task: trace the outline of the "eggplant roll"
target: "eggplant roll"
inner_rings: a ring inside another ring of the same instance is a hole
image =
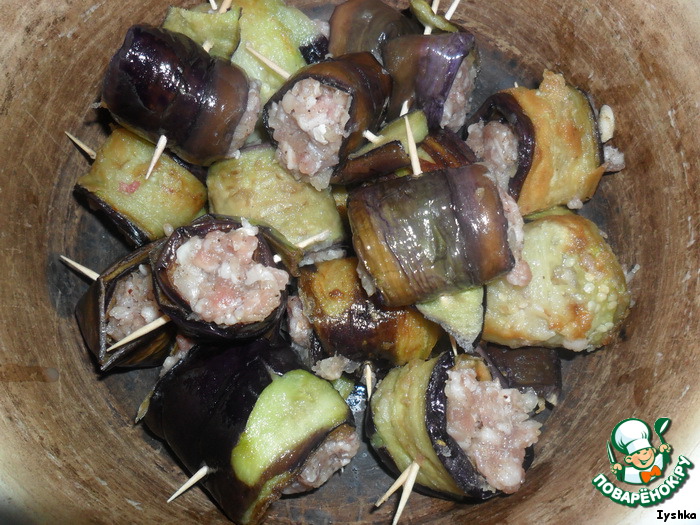
[[[160,365],[168,355],[175,342],[175,330],[171,324],[165,325],[138,338],[108,353],[107,348],[129,335],[136,330],[157,319],[163,314],[155,298],[151,269],[149,263],[150,252],[162,245],[162,240],[140,248],[114,263],[95,280],[78,302],[75,313],[78,324],[88,349],[94,354],[100,371],[105,372],[116,367],[129,368],[155,366]]]
[[[271,328],[280,318],[286,305],[286,286],[289,280],[289,274],[277,265],[273,253],[259,229],[246,221],[224,216],[205,215],[187,227],[177,228],[159,250],[153,252],[151,260],[156,288],[156,298],[161,308],[180,328],[188,336],[219,340],[250,338],[258,336]]]
[[[402,367],[391,370],[379,384],[370,401],[366,430],[372,446],[388,469],[396,474],[403,471],[415,460],[420,466],[415,488],[429,495],[459,500],[475,499],[482,500],[498,494],[515,492],[524,482],[528,448],[538,440],[540,424],[529,417],[537,402],[537,397],[531,390],[523,393],[515,389],[504,389],[498,381],[491,380],[490,371],[481,359],[463,354],[456,357],[450,351],[428,361],[415,360]]]
[[[431,300],[442,294],[482,284],[510,270],[515,262],[508,243],[508,223],[496,185],[486,176],[486,167],[477,164],[389,180],[359,188],[349,193],[348,212],[355,250],[370,281],[377,288],[381,302],[387,306],[404,306]]]
[[[241,69],[227,61],[210,55],[197,43],[183,34],[145,25],[135,25],[128,30],[123,45],[111,59],[102,85],[102,103],[119,123],[155,143],[163,135],[167,137],[169,147],[183,159],[193,164],[208,165],[215,161],[229,156],[241,146],[254,127],[259,109],[259,100],[256,87]]]
[[[484,161],[503,187],[516,199],[523,215],[561,205],[577,208],[594,194],[605,168],[603,154],[595,114],[588,97],[580,90],[567,84],[563,76],[546,70],[538,89],[514,87],[492,95],[468,121],[465,130],[467,143],[480,159]]]
[[[115,128],[99,150],[90,170],[76,181],[75,190],[76,195],[85,198],[90,206],[98,210],[135,246],[140,246],[164,237],[166,225],[174,228],[188,224],[204,213],[207,200],[207,190],[197,177],[167,155],[162,155],[147,180],[145,176],[156,148],[148,141],[123,128]]]
[[[254,525],[263,521],[266,508],[282,495],[308,491],[325,483],[335,471],[349,463],[360,446],[351,410],[331,384],[302,369],[289,347],[277,347],[262,339],[245,345],[220,347],[196,346],[158,380],[151,394],[143,421],[159,437],[164,440],[189,472],[193,473],[206,465],[211,471],[201,483],[230,519],[239,525]]]
[[[431,35],[407,35],[387,41],[382,47],[383,64],[392,77],[394,84],[387,118],[394,118],[399,115],[403,102],[409,101],[410,106],[424,111],[431,129],[446,128],[456,132],[462,128],[469,111],[469,100],[474,89],[478,68],[477,54],[474,36],[466,31]]]
[[[363,131],[376,131],[383,118],[391,90],[391,77],[368,51],[346,55],[307,66],[291,76],[263,108],[263,123],[276,146],[280,163],[302,180],[309,182],[318,190],[327,187],[334,168],[364,143]]]
[[[349,53],[365,51],[371,52],[377,59],[381,61],[381,47],[385,42],[405,34],[412,34],[421,32],[422,28],[415,20],[408,17],[398,10],[384,3],[380,0],[348,0],[335,7],[329,21],[330,27],[329,50],[332,55],[339,56]]]
[[[583,217],[568,211],[558,213],[550,213],[525,224],[522,256],[532,270],[532,280],[525,286],[514,286],[502,277],[487,284],[483,339],[513,348],[527,346],[563,347],[574,351],[591,350],[611,342],[627,314],[630,298],[624,272],[615,255],[594,223]]]
[[[381,366],[392,365],[401,365],[415,358],[424,359],[429,356],[441,333],[439,327],[426,319],[414,307],[384,308],[368,297],[362,286],[356,271],[358,259],[346,258],[319,263],[314,267],[304,268],[298,281],[299,293],[304,309],[325,351],[327,356],[342,355],[354,361],[371,360]]]

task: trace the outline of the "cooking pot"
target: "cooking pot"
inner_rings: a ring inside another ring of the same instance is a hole
[[[663,437],[673,447],[672,462],[681,455],[700,462],[700,343],[700,258],[700,129],[700,10],[697,2],[619,0],[615,2],[463,0],[453,18],[473,31],[484,48],[524,78],[538,79],[546,67],[561,72],[574,84],[588,89],[599,102],[613,106],[618,124],[614,144],[626,153],[626,170],[604,178],[594,199],[584,210],[595,217],[626,269],[639,268],[629,285],[635,302],[618,340],[602,350],[566,358],[564,395],[544,426],[525,485],[517,493],[471,506],[413,494],[403,516],[404,523],[578,523],[633,523],[656,520],[658,509],[700,513],[697,497],[700,472],[692,471],[674,497],[654,507],[631,509],[607,499],[591,482],[600,473],[610,475],[606,444],[616,423],[633,416],[651,423],[661,416],[673,420]],[[105,138],[108,120],[94,108],[106,64],[132,23],[159,23],[166,4],[149,0],[4,2],[0,17],[3,34],[0,45],[3,66],[0,81],[2,227],[0,231],[1,274],[0,291],[0,523],[226,523],[223,516],[203,491],[195,488],[168,505],[166,499],[187,477],[165,447],[133,422],[138,404],[155,379],[155,371],[98,375],[76,325],[72,310],[88,283],[59,262],[62,253],[97,270],[105,268],[128,247],[71,194],[75,179],[88,169],[88,160],[64,136],[65,129],[95,147]],[[390,523],[397,496],[375,511],[373,503],[392,481],[365,449],[345,471],[311,495],[280,500],[270,508],[269,523]],[[307,9],[317,3],[305,0],[291,3]]]

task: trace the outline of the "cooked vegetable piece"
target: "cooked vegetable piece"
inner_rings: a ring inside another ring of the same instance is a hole
[[[226,340],[256,337],[273,327],[279,320],[286,305],[286,286],[290,276],[275,263],[273,253],[259,229],[244,220],[223,216],[205,215],[188,226],[177,228],[159,250],[153,252],[151,260],[156,286],[156,298],[161,308],[179,327],[184,334],[206,340]]]
[[[269,146],[257,146],[242,150],[238,158],[225,160],[211,166],[207,180],[210,209],[213,213],[243,217],[270,225],[283,235],[289,243],[301,246],[305,257],[300,263],[343,256],[342,244],[346,242],[346,232],[329,189],[318,191],[306,183],[298,181],[276,161],[275,149]]]
[[[446,128],[456,132],[462,127],[469,111],[469,101],[475,85],[478,68],[477,52],[474,35],[466,32],[424,35],[405,35],[385,42],[382,48],[383,64],[391,75],[394,83],[388,114],[388,118],[394,118],[399,115],[404,102],[408,101],[411,107],[420,109],[426,114],[429,127],[433,129]]]
[[[345,258],[319,263],[314,267],[304,268],[299,279],[299,295],[304,306],[304,312],[310,320],[328,356],[341,355],[355,361],[371,360],[378,367],[402,365],[414,358],[424,359],[429,356],[441,333],[439,327],[426,319],[412,307],[398,308],[384,308],[368,297],[361,284],[356,271],[358,261],[354,258]]]
[[[229,60],[239,45],[240,37],[240,30],[239,21],[241,14],[241,7],[234,7],[223,13],[212,11],[210,4],[206,2],[191,9],[185,9],[174,6],[169,7],[166,17],[162,25],[164,29],[185,34],[200,45],[208,43],[212,46],[208,51],[211,55],[220,57]]]
[[[246,49],[248,45],[292,75],[307,64],[301,49],[309,49],[316,45],[320,35],[318,25],[296,7],[288,6],[281,0],[234,0],[232,6],[242,8],[241,25],[241,43],[233,56],[232,61],[246,72],[249,78],[258,80],[261,84],[260,92],[261,104],[265,104],[269,99],[284,83],[285,79],[265,65]]]
[[[249,82],[243,70],[226,60],[211,56],[198,44],[184,34],[146,25],[135,25],[128,30],[123,45],[111,59],[104,78],[102,90],[102,102],[118,122],[154,143],[162,136],[166,136],[168,147],[187,162],[206,165],[231,155],[240,147],[253,129],[259,109],[257,85]]]
[[[484,166],[472,165],[459,168],[450,168],[424,174],[385,181],[351,191],[348,206],[348,214],[353,233],[353,244],[364,269],[377,289],[382,302],[388,306],[402,306],[429,301],[440,295],[482,284],[511,269],[514,263],[507,239],[508,225],[496,186],[486,175]]]
[[[201,482],[231,520],[238,524],[249,525],[260,523],[268,506],[284,493],[303,492],[320,486],[337,470],[348,463],[357,451],[359,443],[350,409],[331,384],[302,369],[289,348],[272,346],[267,340],[259,340],[245,345],[224,347],[197,346],[158,381],[150,397],[144,421],[155,434],[165,440],[178,458],[191,473],[206,464],[212,472]]]
[[[417,309],[428,319],[439,324],[446,332],[453,336],[460,347],[469,350],[482,332],[484,312],[483,304],[484,296],[483,285],[464,290],[442,295],[428,302],[421,302],[416,304]]]
[[[327,187],[334,168],[364,143],[363,133],[367,130],[372,132],[376,131],[383,118],[391,88],[391,78],[369,52],[350,54],[307,66],[299,71],[286,82],[267,103],[263,110],[263,122],[277,147],[279,162],[301,179],[309,182],[319,190]]]
[[[523,394],[513,389],[503,389],[497,381],[491,381],[491,375],[481,359],[465,355],[455,356],[449,352],[428,361],[415,360],[402,367],[391,370],[378,386],[370,401],[367,429],[371,444],[387,467],[395,473],[401,472],[414,460],[420,465],[416,488],[421,492],[453,499],[486,499],[502,492],[514,492],[523,482],[526,450],[537,440],[539,425],[527,416],[537,403],[533,392]]]
[[[207,198],[205,186],[186,169],[166,155],[161,156],[150,177],[146,180],[145,175],[155,149],[151,143],[122,128],[115,128],[99,150],[89,172],[76,180],[75,192],[86,199],[91,206],[96,208],[120,230],[133,245],[138,246],[151,242],[164,236],[164,227],[178,227],[189,223],[204,212]]]
[[[77,321],[87,347],[94,355],[101,373],[118,367],[127,368],[157,366],[161,364],[170,352],[175,340],[175,331],[173,326],[165,325],[138,338],[108,353],[107,348],[143,326],[153,321],[162,315],[154,296],[152,278],[149,263],[149,253],[161,245],[163,241],[157,241],[132,252],[109,267],[94,281],[78,302],[75,313]]]
[[[587,96],[575,87],[568,85],[562,75],[546,71],[538,89],[529,89],[521,86],[507,89],[488,98],[467,124],[467,142],[481,160],[486,162],[501,184],[517,201],[523,215],[560,205],[578,206],[593,195],[604,171],[603,156],[595,115]]]
[[[532,346],[563,347],[574,351],[591,350],[608,343],[612,340],[627,314],[630,298],[624,273],[612,250],[601,235],[596,225],[584,217],[569,212],[545,215],[525,225],[523,257],[532,270],[532,279],[526,287],[514,286],[501,278],[487,285],[486,311],[483,336],[484,340],[512,347]]]
[[[448,20],[442,15],[433,11],[431,5],[425,0],[409,0],[409,6],[410,10],[418,21],[425,26],[445,32],[458,32],[460,28]]]
[[[330,19],[330,29],[329,50],[332,55],[339,56],[349,53],[365,51],[371,52],[377,59],[381,61],[381,47],[384,42],[405,34],[419,33],[421,29],[420,25],[396,9],[379,0],[348,0],[336,6]]]

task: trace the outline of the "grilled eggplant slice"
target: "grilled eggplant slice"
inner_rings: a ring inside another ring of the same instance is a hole
[[[77,321],[88,349],[93,353],[101,372],[106,372],[114,368],[130,368],[156,366],[160,365],[168,355],[175,342],[175,331],[172,324],[165,325],[110,352],[106,349],[133,331],[163,315],[155,300],[149,258],[151,251],[160,247],[163,240],[142,247],[116,262],[101,274],[92,284],[77,304],[75,313]]]
[[[526,346],[564,347],[575,351],[592,350],[612,341],[627,314],[630,298],[624,273],[616,257],[594,223],[579,215],[567,211],[547,214],[524,225],[524,245],[522,256],[532,270],[532,279],[527,286],[515,286],[500,278],[488,284],[483,336],[484,340],[514,348]]]
[[[421,109],[426,115],[430,129],[446,128],[456,132],[464,125],[469,109],[469,100],[474,89],[478,67],[477,53],[474,36],[466,31],[431,35],[407,35],[387,41],[382,47],[383,64],[392,77],[394,84],[387,118],[394,118],[398,116],[405,101],[409,101],[410,107]]]
[[[244,345],[220,347],[196,346],[159,380],[150,396],[143,421],[155,434],[166,442],[188,471],[194,472],[206,464],[212,471],[201,483],[231,520],[240,525],[254,525],[263,521],[266,508],[284,493],[296,493],[320,486],[339,468],[348,463],[357,450],[359,443],[351,411],[333,386],[302,368],[289,347],[276,347],[264,338]]]
[[[289,276],[275,261],[273,252],[259,229],[240,219],[225,216],[205,215],[186,227],[178,228],[151,257],[151,261],[156,289],[156,298],[161,308],[179,327],[184,334],[194,338],[223,341],[252,338],[259,336],[277,324],[286,306],[286,286]]]
[[[362,265],[378,290],[381,301],[387,306],[403,306],[429,301],[440,295],[482,284],[511,269],[515,263],[507,239],[507,222],[496,186],[485,174],[487,169],[480,165],[471,165],[381,182],[352,191],[349,198],[348,214],[353,234],[353,245]]]
[[[207,199],[206,188],[193,174],[165,154],[161,157],[147,180],[145,175],[155,150],[151,143],[123,128],[115,128],[99,150],[89,172],[77,179],[74,192],[85,199],[90,206],[102,212],[103,216],[116,226],[132,245],[141,246],[165,236],[165,226],[174,228],[188,224],[204,213]]]
[[[508,89],[490,96],[469,120],[465,128],[465,138],[478,157],[488,163],[491,170],[517,201],[523,215],[561,205],[576,207],[593,195],[605,170],[602,145],[600,141],[596,119],[590,100],[581,90],[567,84],[563,76],[546,70],[538,89],[529,89],[521,86]],[[491,140],[488,135],[500,137]]]
[[[303,253],[301,263],[343,256],[343,246],[349,244],[344,226],[329,189],[318,191],[306,183],[298,181],[277,162],[274,148],[270,146],[256,146],[244,149],[238,158],[225,160],[211,166],[207,180],[208,195],[211,213],[243,217],[269,225],[282,234],[289,243],[300,246]]]
[[[304,311],[313,325],[315,332],[328,356],[341,355],[355,361],[365,361],[370,360],[380,366],[391,366],[402,365],[413,359],[424,359],[429,356],[441,333],[439,327],[426,319],[412,307],[385,309],[368,297],[361,284],[356,271],[358,261],[354,258],[346,258],[319,263],[314,267],[304,268],[298,281],[300,297],[304,306]]]
[[[368,51],[346,55],[307,66],[288,79],[263,108],[263,123],[278,149],[278,157],[281,163],[298,177],[308,181],[319,190],[327,187],[334,168],[364,143],[363,131],[376,131],[383,119],[391,89],[391,77]]]
[[[164,29],[185,34],[200,45],[207,42],[212,45],[208,51],[210,55],[230,60],[240,41],[240,25],[241,7],[233,7],[224,13],[220,13],[211,10],[211,5],[207,3],[198,5],[192,9],[186,9],[174,6],[169,7],[166,17],[162,25]]]
[[[163,135],[167,137],[169,147],[184,160],[194,164],[207,165],[230,155],[240,147],[252,130],[259,110],[259,103],[256,86],[250,83],[244,71],[224,59],[211,56],[198,44],[184,34],[146,25],[135,25],[128,30],[123,45],[111,59],[102,85],[102,103],[119,123],[154,143]]]
[[[419,33],[423,29],[416,21],[406,16],[398,10],[378,0],[348,0],[336,6],[329,21],[330,29],[329,50],[332,55],[339,56],[349,53],[366,51],[372,53],[377,59],[381,61],[381,47],[384,42],[405,34]]]
[[[477,286],[460,291],[442,295],[437,298],[427,302],[416,303],[416,308],[428,319],[438,324],[448,333],[455,338],[460,347],[469,351],[482,332],[484,315],[483,303],[484,299],[484,286]]]
[[[522,394],[517,390],[503,389],[497,381],[492,381],[489,370],[481,359],[462,354],[456,357],[449,352],[428,361],[417,360],[390,371],[378,386],[371,399],[366,429],[372,446],[385,465],[395,473],[403,472],[414,460],[421,466],[416,482],[418,490],[429,495],[458,500],[486,499],[501,493],[513,493],[523,482],[526,451],[537,439],[540,424],[528,418],[529,412],[535,407],[537,400],[535,393]]]

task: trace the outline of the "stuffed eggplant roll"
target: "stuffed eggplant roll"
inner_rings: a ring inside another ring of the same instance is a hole
[[[206,465],[210,472],[201,483],[230,519],[239,525],[254,525],[263,521],[266,508],[282,495],[304,492],[321,486],[339,469],[348,464],[357,451],[360,443],[351,410],[332,385],[301,368],[290,348],[273,346],[265,339],[239,346],[221,347],[195,346],[159,380],[144,407],[144,423],[166,443],[191,474]]]
[[[485,166],[475,164],[380,182],[351,191],[348,204],[348,215],[353,234],[353,243],[360,262],[366,290],[372,294],[375,287],[383,304],[387,306],[404,306],[431,300],[442,294],[482,284],[512,269],[515,263],[508,241],[508,223],[497,187],[487,175]]]
[[[620,263],[594,223],[581,216],[565,210],[557,213],[550,213],[525,224],[523,257],[532,271],[532,280],[525,286],[515,286],[503,279],[498,279],[487,285],[487,292],[483,339],[513,348],[527,346],[563,347],[574,351],[591,350],[611,342],[626,316],[630,301],[625,275]]]
[[[594,194],[605,168],[602,148],[595,114],[588,97],[583,92],[567,83],[562,75],[546,71],[538,90],[519,87],[510,88],[489,97],[469,121],[465,129],[467,143],[481,160],[487,163],[502,187],[507,188],[512,197],[516,199],[523,215],[561,205],[577,208]]]
[[[194,164],[206,165],[231,155],[242,146],[247,136],[253,131],[259,110],[259,100],[257,84],[249,82],[245,73],[227,60],[211,56],[197,43],[183,34],[145,25],[135,25],[128,30],[123,45],[110,61],[102,86],[102,102],[119,123],[155,143],[161,135],[167,137],[169,147],[181,158]]]
[[[137,250],[116,262],[101,274],[91,285],[76,306],[76,318],[87,347],[95,355],[100,371],[105,372],[116,367],[128,368],[154,366],[160,365],[168,355],[175,341],[175,331],[172,325],[165,325],[109,352],[108,348],[138,329],[159,318],[163,313],[155,299],[154,289],[149,261],[150,252],[162,245],[162,240]]]
[[[417,489],[429,495],[459,500],[472,499],[484,500],[500,493],[510,494],[518,490],[524,481],[526,464],[531,459],[526,452],[538,439],[540,424],[529,417],[537,403],[537,395],[531,390],[522,393],[516,389],[503,388],[499,382],[492,380],[489,370],[481,359],[462,354],[456,357],[449,352],[428,361],[415,360],[400,368],[393,369],[379,384],[370,401],[366,430],[372,446],[388,469],[397,474],[403,471],[414,461],[420,466],[416,484]]]
[[[224,340],[256,337],[271,328],[281,317],[286,303],[286,286],[289,280],[289,274],[279,267],[267,242],[257,227],[245,221],[223,216],[205,215],[187,227],[177,228],[159,250],[153,252],[151,260],[156,284],[156,297],[161,308],[188,336]]]
[[[263,109],[263,121],[276,146],[279,161],[297,177],[310,183],[318,190],[328,186],[334,167],[364,143],[363,131],[376,131],[383,118],[391,90],[391,77],[368,51],[346,55],[307,66],[292,76],[268,102]]]
[[[478,68],[477,52],[473,35],[465,31],[431,35],[408,35],[386,41],[382,48],[383,64],[392,77],[394,84],[387,118],[394,118],[399,115],[404,102],[409,101],[410,107],[423,110],[426,115],[430,129],[446,128],[456,132],[464,125],[469,109],[469,101],[474,90]]]
[[[354,257],[323,262],[302,270],[299,280],[299,296],[302,302],[304,311],[310,320],[327,356],[341,355],[355,361],[371,360],[383,367],[401,365],[415,358],[424,359],[429,356],[441,333],[439,327],[426,319],[413,307],[393,308],[383,308],[365,293],[356,271],[357,261]]]

